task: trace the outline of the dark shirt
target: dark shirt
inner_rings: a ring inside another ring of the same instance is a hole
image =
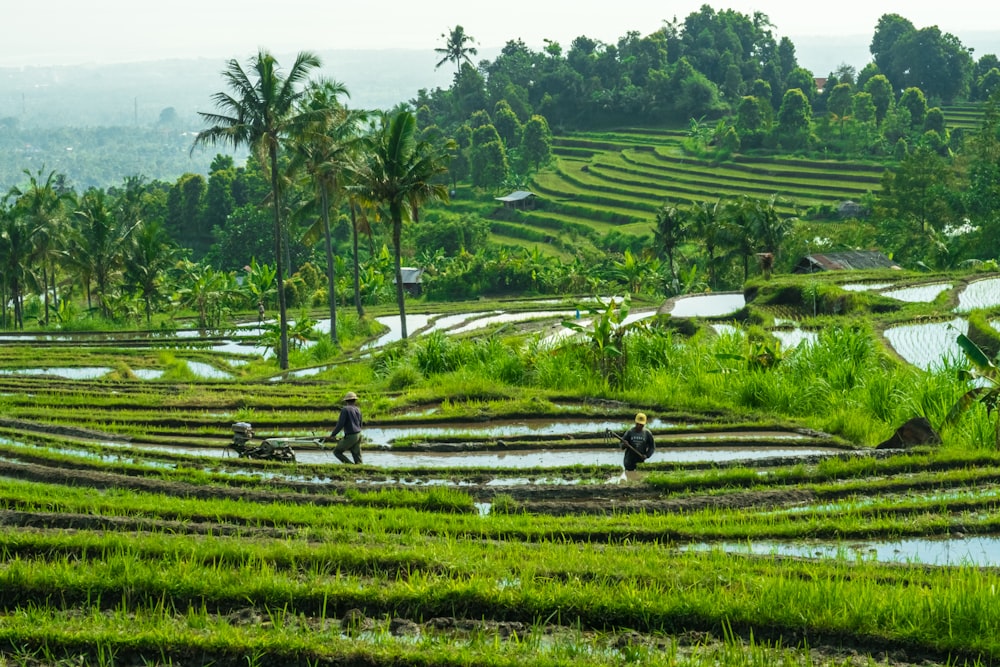
[[[361,432],[363,423],[362,414],[359,407],[355,405],[344,405],[341,409],[337,424],[331,433],[331,437],[336,436],[339,432],[343,431],[345,435],[351,435]]]
[[[644,428],[640,431],[633,427],[633,428],[626,432],[624,438],[639,454],[625,446],[624,463],[625,470],[634,470],[637,463],[641,462],[649,458],[654,453],[655,449],[654,440],[652,434]]]

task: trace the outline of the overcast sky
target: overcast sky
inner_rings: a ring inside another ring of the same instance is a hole
[[[779,37],[832,36],[871,35],[880,15],[898,12],[920,28],[936,25],[944,32],[954,33],[968,47],[971,43],[963,34],[1000,28],[1000,6],[992,0],[842,0],[823,4],[798,0],[729,0],[721,3],[702,0],[507,0],[500,2],[475,2],[468,0],[238,0],[48,0],[43,3],[21,2],[15,10],[10,7],[16,0],[4,0],[7,7],[0,24],[0,66],[126,62],[170,58],[245,58],[261,47],[276,53],[314,50],[377,48],[433,49],[444,44],[440,34],[459,24],[484,48],[499,47],[509,40],[520,38],[531,48],[542,48],[544,39],[556,40],[566,48],[579,34],[611,43],[632,29],[644,35],[656,30],[664,20],[685,17],[705,3],[717,10],[732,9],[748,15],[760,10],[770,18]]]

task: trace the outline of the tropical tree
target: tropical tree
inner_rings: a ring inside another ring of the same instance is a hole
[[[435,48],[435,52],[442,56],[441,60],[435,65],[437,69],[447,62],[451,62],[455,64],[457,71],[460,71],[463,61],[475,66],[470,56],[478,55],[478,50],[471,44],[475,44],[475,39],[466,33],[461,25],[457,25],[448,32],[441,34],[441,38],[445,39],[446,43],[444,47]]]
[[[280,329],[278,352],[278,362],[281,369],[288,369],[288,333],[286,300],[284,289],[280,179],[278,169],[278,154],[284,141],[296,134],[311,115],[302,113],[298,106],[306,92],[304,85],[311,71],[321,66],[319,57],[309,52],[300,52],[286,75],[282,72],[275,57],[263,49],[249,61],[249,73],[234,59],[229,61],[222,75],[231,92],[216,92],[212,97],[218,110],[214,113],[198,112],[210,127],[197,135],[193,146],[222,144],[234,147],[249,147],[268,168],[270,179],[270,198],[273,214],[274,246]]]
[[[526,167],[525,171],[537,169],[549,163],[552,158],[552,134],[546,119],[542,115],[535,114],[530,117],[523,127],[520,148],[521,157]]]
[[[147,325],[151,324],[154,303],[161,298],[168,271],[174,266],[179,252],[162,223],[158,221],[142,224],[132,236],[124,257],[125,277],[125,284],[143,299]]]
[[[403,284],[401,266],[401,232],[404,221],[418,221],[419,207],[425,202],[435,200],[448,202],[448,191],[443,181],[434,180],[447,174],[448,147],[437,147],[416,139],[416,119],[413,113],[405,110],[391,115],[383,113],[378,126],[369,138],[366,161],[359,167],[355,189],[366,201],[386,207],[392,229],[392,240],[395,256],[396,297],[401,319],[401,334],[403,339],[407,338]]]
[[[360,147],[360,125],[364,116],[343,106],[339,98],[350,95],[345,86],[339,82],[324,80],[310,86],[302,110],[314,118],[291,144],[290,171],[301,170],[307,174],[315,192],[315,206],[319,211],[327,263],[328,303],[330,318],[330,340],[337,344],[336,269],[330,225],[330,211],[338,202],[346,176],[350,173]],[[305,233],[309,240],[318,237],[318,231],[314,228]]]
[[[178,281],[179,287],[174,297],[180,305],[194,309],[198,314],[198,325],[200,329],[218,326],[226,309],[238,297],[239,291],[234,275],[229,272],[218,271],[209,266],[184,260],[177,265],[181,274]]]
[[[31,231],[33,247],[33,257],[40,265],[44,308],[43,321],[47,326],[49,321],[50,303],[50,293],[55,301],[58,297],[56,274],[59,259],[64,253],[63,243],[65,239],[65,219],[66,207],[72,200],[72,196],[55,185],[60,177],[54,170],[43,178],[43,168],[34,174],[24,169],[29,181],[25,189],[13,188],[9,194],[15,198],[14,214],[25,217]]]
[[[23,291],[25,283],[29,280],[29,259],[33,250],[32,239],[34,228],[26,217],[16,215],[4,202],[0,207],[0,276],[4,284],[4,303],[11,303],[13,308],[13,324],[16,328],[23,329]]]
[[[266,264],[258,264],[256,258],[252,258],[250,264],[244,267],[245,273],[243,285],[246,292],[248,293],[251,305],[256,304],[261,312],[267,304],[270,296],[275,292],[275,284],[276,272],[274,268]]]
[[[69,256],[73,259],[85,282],[88,298],[88,307],[92,306],[90,280],[95,282],[102,315],[106,317],[110,315],[106,300],[109,294],[110,282],[120,269],[124,258],[124,250],[128,245],[132,234],[141,223],[137,221],[126,223],[115,211],[108,195],[102,190],[92,188],[83,195],[73,217],[74,227],[72,231]]]
[[[697,203],[694,207],[691,214],[691,222],[694,236],[701,241],[706,255],[706,263],[709,285],[714,288],[717,281],[718,250],[722,235],[722,228],[724,207],[720,200],[713,203],[703,201]]]
[[[675,255],[679,247],[687,241],[690,229],[688,216],[675,206],[665,202],[656,212],[654,239],[656,250],[667,258],[671,289],[675,292],[678,290],[678,283],[675,262]]]

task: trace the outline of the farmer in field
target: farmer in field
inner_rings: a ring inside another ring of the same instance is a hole
[[[357,393],[349,392],[343,397],[343,403],[336,426],[326,440],[337,442],[333,453],[341,462],[352,463],[343,452],[350,451],[353,458],[353,464],[362,464],[361,444],[361,432],[363,421],[361,410],[357,405]],[[345,433],[344,437],[337,441],[336,436],[341,432]]]
[[[645,428],[648,417],[643,413],[637,413],[635,417],[635,425],[627,431],[621,441],[621,446],[625,451],[623,464],[626,471],[635,471],[638,463],[646,461],[655,451],[653,435]]]

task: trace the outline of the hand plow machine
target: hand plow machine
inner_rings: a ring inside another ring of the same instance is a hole
[[[252,443],[254,432],[251,424],[247,422],[237,422],[232,425],[233,439],[228,448],[234,450],[240,458],[286,462],[295,462],[296,460],[292,444],[297,443],[308,443],[323,448],[324,438],[311,438],[277,437],[264,439],[258,444]]]

